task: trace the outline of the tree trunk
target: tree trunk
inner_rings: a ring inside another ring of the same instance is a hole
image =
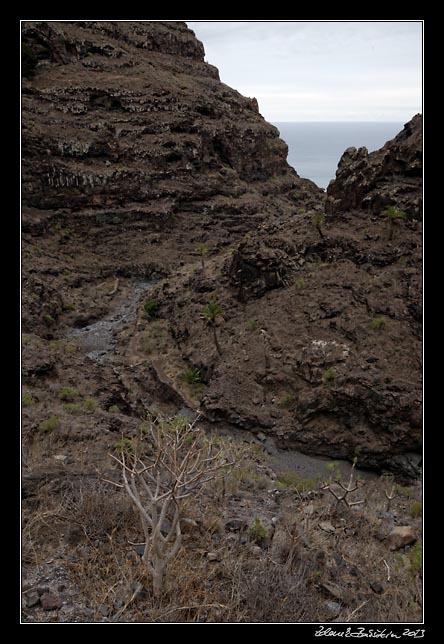
[[[213,335],[214,341],[218,354],[220,355],[222,354],[218,339],[217,334],[217,332],[215,324],[213,322]]]
[[[153,584],[153,593],[155,597],[159,597],[162,593],[163,588],[164,576],[166,565],[165,560],[161,559],[156,555],[153,556],[151,572],[152,572]]]
[[[393,237],[394,227],[394,223],[393,219],[390,219],[389,222],[389,231],[388,240],[391,241]]]

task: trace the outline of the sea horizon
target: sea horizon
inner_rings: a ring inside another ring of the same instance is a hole
[[[366,147],[371,152],[380,148],[388,141],[394,138],[403,128],[405,122],[393,121],[275,121],[271,123],[279,130],[280,138],[286,142],[289,148],[287,160],[300,176],[311,180],[325,190],[332,179],[334,179],[338,163],[344,151],[349,147]]]

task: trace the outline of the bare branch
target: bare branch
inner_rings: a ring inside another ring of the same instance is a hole
[[[223,458],[220,450],[215,451],[212,442],[207,440],[202,430],[196,428],[197,419],[191,424],[172,427],[171,421],[151,420],[149,435],[140,433],[140,439],[131,451],[122,450],[118,457],[110,453],[111,458],[120,466],[122,483],[110,482],[120,488],[124,488],[133,504],[138,511],[145,539],[142,559],[153,580],[153,589],[156,596],[161,592],[164,574],[168,563],[179,551],[182,541],[181,522],[183,511],[183,500],[192,495],[198,495],[204,484],[213,479],[222,468],[235,464]]]

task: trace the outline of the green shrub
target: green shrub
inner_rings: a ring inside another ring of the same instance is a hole
[[[53,316],[49,314],[45,314],[43,317],[44,320],[47,325],[49,326],[55,323],[55,320]]]
[[[67,344],[65,347],[65,352],[68,354],[72,354],[76,352],[77,351],[77,347],[75,345]]]
[[[414,518],[418,518],[422,516],[422,503],[421,501],[417,501],[413,503],[412,503],[409,510],[410,515]]]
[[[196,368],[190,367],[189,367],[184,371],[183,375],[183,379],[187,384],[192,385],[201,383],[201,379],[200,370]]]
[[[300,491],[305,491],[312,490],[317,488],[317,482],[313,479],[300,477],[297,473],[292,470],[280,472],[277,479],[280,486],[284,488],[289,488],[294,489]]]
[[[98,407],[98,403],[95,399],[91,398],[88,398],[84,399],[83,404],[84,408],[89,411],[93,411],[97,409]]]
[[[195,250],[199,253],[201,257],[201,262],[202,268],[204,271],[205,267],[205,263],[204,259],[207,254],[208,254],[209,250],[206,246],[200,245],[202,246],[198,246]]]
[[[388,237],[389,241],[393,239],[394,226],[395,222],[407,216],[405,212],[399,209],[395,206],[390,206],[380,213],[383,216],[387,219],[389,226],[389,235]]]
[[[210,322],[214,322],[218,316],[223,315],[223,310],[216,301],[211,301],[205,306],[203,310],[202,315],[206,320]]]
[[[252,319],[247,322],[247,329],[252,332],[253,331],[255,331],[258,327],[258,322],[256,319]]]
[[[116,413],[121,413],[121,412],[120,408],[116,405],[111,405],[113,406],[109,407],[108,412],[113,414]]]
[[[334,369],[331,367],[324,372],[324,373],[323,377],[326,384],[330,384],[334,381],[335,375]]]
[[[410,566],[410,570],[415,574],[420,574],[422,570],[422,539],[420,538],[410,549],[408,555]]]
[[[80,403],[79,403],[68,402],[63,405],[64,409],[66,412],[71,414],[78,413],[82,411],[82,407]]]
[[[279,406],[282,408],[288,408],[292,406],[295,400],[293,395],[290,393],[286,393],[279,402]]]
[[[39,424],[39,430],[42,432],[47,433],[45,432],[50,432],[58,428],[59,424],[59,420],[57,416],[53,415],[48,419]]]
[[[22,399],[21,397],[22,403],[22,407],[29,407],[35,404],[35,401],[29,393],[24,391],[23,393],[22,391]]]
[[[404,218],[407,216],[407,213],[392,205],[388,207],[383,211],[380,214],[390,220],[392,220]]]
[[[68,402],[72,402],[77,398],[78,398],[80,394],[78,390],[72,387],[68,386],[67,386],[65,387],[64,387],[60,390],[59,395],[60,400]]]
[[[305,280],[302,278],[300,278],[295,281],[295,284],[298,289],[303,289],[305,286]]]
[[[258,517],[255,517],[254,521],[249,530],[249,536],[251,540],[257,543],[264,541],[268,534],[267,530]]]
[[[158,311],[159,305],[159,303],[155,300],[149,299],[151,300],[146,300],[143,307],[145,312],[146,316],[150,318],[155,317]]]
[[[382,317],[376,317],[378,318],[373,318],[371,322],[371,327],[372,331],[378,331],[384,328],[385,326],[385,319]]]
[[[130,439],[126,438],[122,438],[121,440],[115,443],[114,448],[116,451],[121,452],[125,451],[126,452],[132,453],[134,448],[133,443]]]
[[[338,481],[342,479],[342,474],[338,463],[336,462],[329,462],[326,467],[329,471],[334,479]]]
[[[30,343],[31,339],[29,336],[23,335],[22,338],[22,346],[26,346]]]
[[[34,76],[36,67],[38,62],[36,56],[28,45],[22,43],[21,52],[21,69],[23,77],[29,79]]]

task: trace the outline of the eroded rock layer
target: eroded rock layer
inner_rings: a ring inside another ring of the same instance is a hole
[[[323,218],[325,194],[310,181],[301,178],[286,162],[287,148],[276,128],[264,121],[254,98],[246,98],[220,82],[217,70],[204,62],[204,48],[183,22],[24,23],[23,40],[37,62],[34,74],[23,80],[23,383],[32,401],[23,413],[29,463],[50,464],[63,445],[71,450],[73,467],[89,467],[104,458],[122,432],[133,432],[148,409],[175,413],[179,408],[201,409],[207,422],[264,433],[284,447],[350,460],[357,455],[361,464],[411,473],[403,455],[421,449],[421,231],[417,220],[420,210],[420,119],[416,116],[394,140],[373,154],[348,149],[340,162],[336,180],[328,188],[327,215]],[[390,231],[380,209],[394,203],[409,214]],[[210,302],[220,309],[213,319],[204,316]],[[40,430],[49,417],[57,417],[53,429]],[[64,400],[63,387],[76,389],[72,400]],[[37,443],[49,443],[34,456]],[[79,400],[93,400],[85,408]]]

